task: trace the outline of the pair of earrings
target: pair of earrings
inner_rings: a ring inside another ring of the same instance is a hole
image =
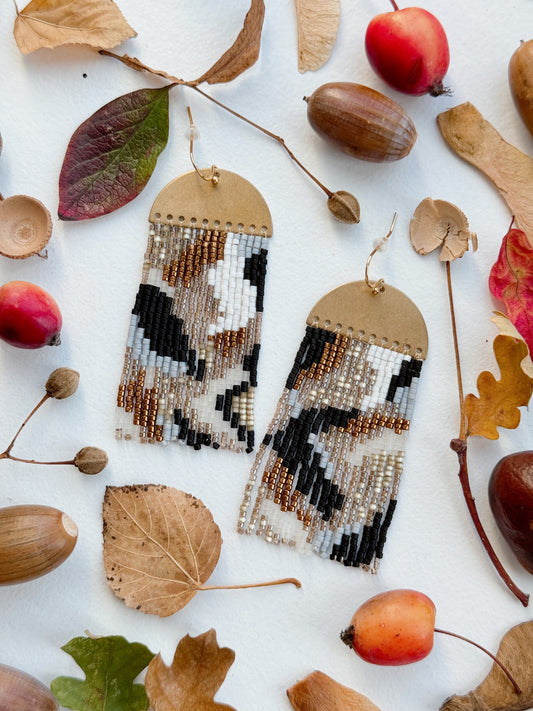
[[[261,535],[267,541],[311,550],[347,565],[377,569],[396,504],[407,435],[423,360],[427,353],[427,332],[421,312],[405,294],[381,281],[369,281],[369,264],[381,242],[367,259],[364,280],[339,286],[318,302],[309,315],[304,336],[267,433],[259,445],[241,505],[238,527],[240,533]],[[157,197],[149,214],[149,233],[141,281],[133,309],[118,397],[117,437],[166,444],[174,440],[199,449],[203,446],[250,452],[254,449],[254,393],[256,388],[268,246],[272,231],[271,215],[261,194],[245,178],[212,166],[208,173],[197,168],[193,154],[194,129],[191,116],[190,155],[194,170],[170,182]]]

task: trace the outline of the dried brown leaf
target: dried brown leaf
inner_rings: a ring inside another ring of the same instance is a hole
[[[454,696],[446,700],[439,711],[526,711],[533,708],[533,620],[515,626],[506,633],[501,642],[497,655],[498,660],[507,668],[523,692],[519,696],[504,673],[498,665],[494,664],[490,672],[477,688],[464,696]]]
[[[111,0],[48,0],[33,0],[21,10],[17,12],[14,28],[14,37],[22,54],[28,54],[40,48],[52,49],[63,45],[74,44],[88,45],[93,47],[110,49],[130,38],[136,36],[136,32],[128,24],[117,5]]]
[[[333,679],[320,671],[314,671],[302,680],[298,682],[287,690],[287,695],[293,707],[297,711],[344,711],[380,711],[378,707],[365,696],[337,682]]]
[[[218,561],[222,544],[221,533],[209,510],[200,500],[175,488],[152,484],[136,486],[107,487],[103,507],[104,531],[104,563],[108,582],[114,593],[130,607],[162,617],[170,615],[183,608],[210,577]]]
[[[493,316],[490,320],[497,326],[500,332],[500,335],[509,336],[515,339],[520,340],[525,342],[523,338],[509,318],[504,314],[498,311],[494,311]],[[533,378],[533,362],[529,350],[528,353],[520,364],[522,369],[528,377]]]
[[[265,9],[263,0],[252,0],[250,8],[245,18],[242,30],[233,44],[212,67],[192,83],[196,85],[205,82],[210,84],[230,82],[254,64],[259,56],[262,29]]]
[[[440,261],[452,261],[463,256],[468,249],[471,241],[473,251],[477,250],[477,239],[476,234],[470,232],[467,218],[461,210],[453,204],[446,201],[429,198],[425,198],[416,208],[410,223],[409,234],[413,248],[421,255],[425,255],[440,247]]]
[[[314,0],[295,0],[297,27],[298,53],[298,70],[303,73],[309,70],[317,70],[326,62],[330,55],[336,40],[340,17],[340,0],[322,0],[318,2]]]
[[[518,408],[527,405],[533,392],[533,380],[525,374],[520,365],[528,352],[525,342],[508,336],[498,335],[494,341],[493,347],[495,356],[500,369],[501,378],[497,381],[491,372],[483,371],[479,376],[477,382],[480,397],[470,394],[465,397],[465,409],[467,420],[467,435],[479,435],[491,439],[498,439],[499,435],[497,430],[499,426],[511,429],[518,427],[521,415]]]
[[[178,643],[171,666],[166,666],[160,654],[153,658],[148,667],[145,680],[145,686],[153,711],[235,711],[234,707],[214,701],[214,697],[223,682],[235,658],[235,652],[229,648],[220,648],[217,642],[215,629],[212,629],[194,638],[187,635]]]

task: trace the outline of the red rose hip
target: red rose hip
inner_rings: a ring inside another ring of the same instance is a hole
[[[11,345],[21,348],[34,349],[47,345],[59,345],[62,322],[62,318],[58,305],[48,292],[33,283],[22,281],[12,281],[0,286],[0,338]]]

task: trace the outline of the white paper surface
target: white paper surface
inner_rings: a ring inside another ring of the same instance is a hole
[[[438,708],[447,696],[471,690],[490,670],[491,660],[462,642],[439,636],[429,657],[415,665],[393,668],[373,667],[359,659],[338,640],[357,606],[373,594],[392,588],[414,587],[430,595],[437,606],[437,626],[469,637],[495,651],[504,632],[531,616],[501,583],[472,528],[457,478],[457,460],[448,443],[459,434],[458,398],[444,268],[435,256],[419,257],[410,246],[407,227],[414,209],[425,196],[447,200],[462,208],[479,240],[479,249],[452,265],[465,392],[475,392],[476,377],[483,369],[498,373],[491,346],[497,331],[488,319],[499,305],[488,293],[487,277],[512,216],[490,181],[451,152],[437,131],[436,114],[470,100],[508,141],[531,155],[533,141],[514,109],[507,82],[507,62],[521,39],[530,39],[533,11],[531,1],[423,3],[441,20],[450,41],[451,61],[446,80],[454,94],[438,98],[405,96],[387,87],[368,67],[363,42],[366,25],[376,13],[389,10],[388,2],[343,2],[338,38],[330,60],[317,73],[298,74],[295,14],[290,0],[267,2],[261,53],[257,64],[234,82],[206,88],[211,95],[282,137],[302,162],[330,189],[352,191],[361,203],[361,223],[355,227],[339,224],[328,212],[324,193],[295,166],[277,143],[185,87],[171,92],[170,139],[145,190],[133,202],[111,215],[75,224],[57,220],[58,177],[67,143],[77,126],[105,103],[130,90],[162,85],[159,79],[138,73],[80,46],[21,55],[12,37],[14,7],[2,2],[0,32],[0,126],[4,147],[0,160],[0,190],[4,196],[22,193],[42,199],[55,217],[47,259],[0,260],[0,282],[20,279],[35,282],[49,291],[61,306],[64,322],[61,347],[25,352],[0,342],[0,448],[5,448],[22,420],[42,396],[49,372],[60,365],[75,368],[81,373],[80,389],[70,400],[48,402],[22,433],[13,454],[34,459],[66,459],[87,444],[102,447],[109,453],[109,466],[94,478],[67,467],[0,462],[2,506],[29,503],[52,505],[67,512],[79,525],[79,540],[71,557],[54,572],[29,583],[1,588],[0,661],[27,671],[48,684],[56,675],[83,675],[60,645],[88,630],[97,635],[115,634],[143,643],[170,663],[178,639],[216,628],[219,644],[233,648],[237,656],[216,699],[243,711],[278,711],[291,709],[284,690],[316,668],[368,696],[384,711],[423,711]],[[189,169],[186,107],[188,103],[201,136],[195,147],[197,162],[238,172],[256,185],[270,206],[275,227],[269,255],[255,426],[260,439],[271,417],[303,334],[308,311],[323,294],[343,283],[363,278],[365,260],[398,211],[398,222],[387,249],[375,257],[371,271],[413,298],[427,321],[430,345],[418,392],[398,504],[380,572],[376,576],[235,534],[238,511],[252,458],[227,452],[129,444],[114,440],[115,401],[131,309],[138,285],[147,235],[147,217],[154,198],[170,180]],[[229,584],[292,576],[301,579],[302,590],[289,587],[200,593],[178,614],[164,620],[129,609],[108,588],[102,564],[101,509],[105,486],[159,482],[191,492],[209,506],[225,540],[211,584]],[[123,0],[119,7],[139,34],[117,50],[185,79],[200,75],[228,48],[242,25],[249,2],[146,2]],[[364,83],[389,95],[406,109],[417,127],[418,139],[409,157],[391,164],[363,163],[336,151],[311,130],[302,98],[330,80]],[[518,430],[502,430],[497,442],[474,438],[468,443],[472,490],[491,541],[516,583],[527,591],[533,589],[531,576],[521,568],[499,534],[488,505],[487,484],[492,467],[503,455],[531,447],[532,416],[524,410]]]

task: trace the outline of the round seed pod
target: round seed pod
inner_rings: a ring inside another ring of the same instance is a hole
[[[97,474],[103,470],[107,464],[108,460],[107,452],[99,448],[89,446],[83,448],[76,454],[74,462],[79,471],[85,474],[92,475]]]
[[[45,387],[47,393],[52,397],[58,399],[63,399],[67,398],[76,392],[79,382],[80,376],[78,372],[69,368],[63,367],[55,370],[50,374]]]
[[[336,219],[342,222],[350,224],[354,224],[360,222],[360,208],[359,203],[355,197],[347,191],[342,190],[334,193],[328,198],[328,207]]]

